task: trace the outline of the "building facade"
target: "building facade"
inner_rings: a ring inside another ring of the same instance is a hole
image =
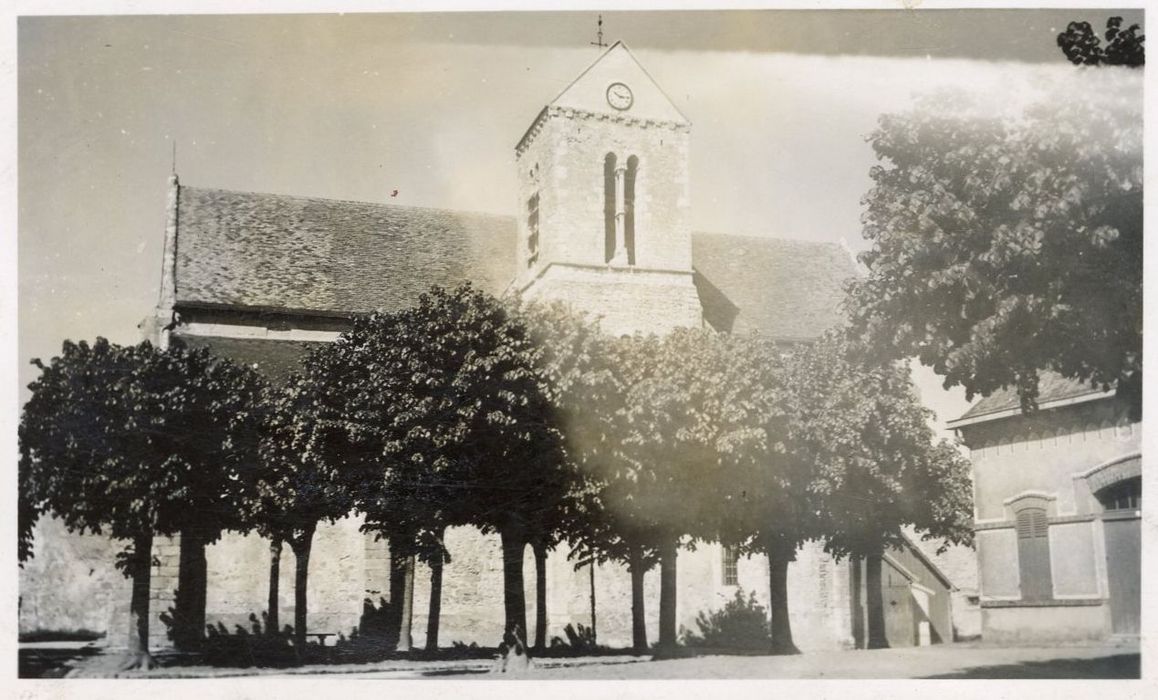
[[[205,348],[283,378],[310,348],[336,338],[358,313],[406,308],[432,285],[454,286],[468,281],[487,292],[566,302],[594,316],[607,333],[663,333],[678,327],[709,327],[721,332],[757,331],[786,343],[807,342],[837,322],[843,282],[857,273],[851,254],[841,246],[691,231],[688,159],[691,126],[624,45],[616,43],[542,110],[515,147],[520,199],[513,217],[188,187],[171,178],[159,303],[144,330],[160,344]],[[389,597],[388,545],[360,532],[357,515],[318,528],[310,562],[310,631],[348,633],[358,625],[365,603],[378,604]],[[503,629],[502,560],[498,539],[469,528],[452,528],[445,537],[451,560],[443,571],[440,640],[496,645]],[[807,545],[789,570],[792,621],[798,646],[805,650],[855,646],[864,636],[863,574],[858,566],[835,562],[816,545]],[[565,543],[550,554],[547,566],[548,636],[562,636],[566,624],[595,625],[600,644],[630,646],[630,577],[622,566],[576,569]],[[900,646],[948,640],[954,635],[948,601],[953,585],[912,545],[890,554],[883,569],[892,596],[890,637]],[[768,566],[763,557],[739,558],[726,548],[708,545],[678,554],[678,623],[692,629],[698,613],[720,608],[742,589],[768,605]],[[208,620],[232,628],[265,609],[270,543],[255,535],[228,535],[208,548]],[[60,573],[60,557],[42,557],[63,535],[41,542],[22,579],[22,621],[67,620],[74,603],[43,582]],[[155,544],[153,614],[160,615],[172,604],[180,544],[173,538]],[[126,631],[128,588],[123,582],[93,584],[94,563],[85,588],[108,608],[110,637],[115,644]],[[419,564],[414,589],[414,643],[424,644],[430,572]],[[645,576],[649,640],[658,638],[658,570]],[[280,619],[292,620],[292,565],[282,564]],[[164,625],[153,624],[153,644],[167,644]],[[533,556],[527,551],[525,580],[534,582]],[[534,592],[528,589],[528,619],[534,619]]]
[[[1140,618],[1141,472],[1141,424],[1132,419],[1124,402],[1107,393],[1047,373],[1042,379],[1038,411],[1031,415],[1022,414],[1015,392],[1005,389],[982,400],[948,427],[957,430],[970,450],[974,473],[975,513],[983,636],[986,640],[1066,640],[1138,635]]]

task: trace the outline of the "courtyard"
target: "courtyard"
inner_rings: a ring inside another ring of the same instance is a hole
[[[40,645],[21,645],[21,673],[73,678],[143,677],[156,678],[296,677],[324,675],[345,678],[411,679],[415,678],[566,680],[731,679],[894,679],[898,678],[1001,679],[1127,679],[1140,677],[1140,654],[1137,642],[1105,642],[1086,645],[1005,647],[980,643],[961,643],[908,648],[819,652],[788,656],[742,655],[700,655],[687,658],[655,660],[647,656],[594,656],[539,660],[530,671],[517,675],[493,673],[495,662],[484,660],[413,661],[391,660],[368,664],[304,666],[291,669],[226,669],[203,666],[162,667],[146,674],[139,671],[117,673],[120,655],[95,643]]]

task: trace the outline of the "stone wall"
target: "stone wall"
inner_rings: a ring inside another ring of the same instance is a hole
[[[123,646],[127,640],[130,582],[112,568],[118,545],[103,537],[68,534],[58,522],[46,519],[37,529],[37,556],[21,572],[20,631],[84,628],[109,634],[110,646]],[[388,546],[359,531],[358,517],[319,526],[310,560],[308,628],[312,631],[348,634],[358,625],[364,599],[388,599]],[[501,551],[497,535],[485,535],[472,528],[451,528],[445,537],[452,559],[445,567],[439,637],[442,647],[457,642],[493,646],[501,639],[504,619]],[[798,645],[804,650],[838,648],[849,645],[847,564],[836,564],[815,545],[807,545],[789,568],[790,613]],[[249,616],[267,609],[270,542],[258,536],[228,534],[205,550],[208,566],[207,621],[233,630],[237,624],[249,629]],[[755,592],[762,605],[768,606],[768,567],[764,556],[739,559],[738,586],[724,586],[722,550],[718,545],[700,544],[695,551],[680,550],[678,557],[677,625],[695,631],[698,613],[722,608],[738,590]],[[591,578],[588,566],[576,568],[565,543],[548,556],[548,638],[564,638],[567,624],[591,626]],[[624,566],[605,564],[595,570],[596,627],[599,643],[623,648],[631,644],[630,576]],[[158,538],[154,554],[151,642],[154,648],[169,646],[160,616],[172,603],[178,548],[177,538]],[[418,647],[425,645],[430,596],[430,569],[419,563],[415,572],[413,640]],[[287,545],[282,554],[279,583],[280,624],[293,624],[295,557]],[[650,644],[658,640],[659,567],[645,575],[645,614]],[[535,561],[528,547],[523,563],[529,635],[533,634],[535,615]]]
[[[19,569],[19,632],[24,633],[40,630],[71,631],[82,629],[103,633],[109,632],[109,618],[116,599],[128,591],[129,581],[114,567],[115,555],[123,547],[105,536],[70,534],[59,520],[44,516],[36,525],[34,533],[34,556]],[[127,630],[128,622],[126,617],[122,626]]]
[[[632,155],[640,159],[635,186],[635,244],[637,269],[691,271],[690,201],[688,171],[689,131],[686,126],[615,118],[609,115],[550,107],[539,128],[540,132],[516,158],[520,181],[519,222],[520,287],[525,285],[547,264],[605,265],[604,158],[612,152],[622,164]],[[528,267],[525,242],[529,234],[526,201],[537,192],[539,196],[540,255],[538,264]]]
[[[663,334],[677,327],[702,327],[702,310],[691,273],[648,272],[625,269],[578,267],[567,265],[552,265],[527,289],[526,299],[560,300],[598,320],[601,330],[612,335],[630,334],[635,332]]]

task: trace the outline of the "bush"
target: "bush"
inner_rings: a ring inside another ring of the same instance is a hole
[[[754,591],[746,598],[741,590],[737,590],[735,597],[721,609],[710,612],[700,611],[696,623],[699,633],[684,629],[680,643],[688,647],[734,650],[768,650],[772,644],[768,612],[757,600]]]
[[[572,653],[591,652],[597,650],[595,631],[590,627],[579,624],[575,626],[569,623],[564,629],[566,640],[556,636],[551,639],[550,646],[551,650],[565,650]]]
[[[293,646],[293,628],[287,624],[282,630],[272,630],[262,623],[267,618],[263,612],[263,621],[259,621],[254,613],[250,615],[251,631],[237,625],[232,633],[219,621],[216,626],[207,625],[207,635],[203,644],[203,663],[214,666],[241,667],[286,667],[296,665],[304,661]]]

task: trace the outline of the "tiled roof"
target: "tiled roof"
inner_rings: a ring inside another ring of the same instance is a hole
[[[176,283],[177,304],[345,314],[409,306],[431,285],[453,286],[468,281],[491,293],[501,293],[515,274],[516,221],[510,217],[357,202],[181,187],[179,195]],[[756,330],[780,339],[811,339],[838,321],[843,282],[857,273],[850,255],[838,245],[720,234],[693,233],[692,243],[696,282],[710,322],[719,329]]]
[[[1039,395],[1037,401],[1039,405],[1049,402],[1079,397],[1085,395],[1101,393],[1101,389],[1080,382],[1076,380],[1063,377],[1053,372],[1041,372],[1039,379]],[[963,420],[1020,407],[1020,401],[1015,387],[1004,387],[981,399],[957,420]]]
[[[500,293],[514,274],[514,220],[508,217],[357,202],[183,187],[179,190],[176,283],[177,302],[304,311],[349,313],[406,307],[431,285],[454,286],[469,279],[486,291]]]
[[[738,310],[735,314],[733,329],[738,331],[757,330],[780,339],[810,339],[837,324],[840,319],[844,282],[858,274],[850,253],[839,245],[760,237],[698,233],[693,236],[693,264],[698,273],[711,282]]]

